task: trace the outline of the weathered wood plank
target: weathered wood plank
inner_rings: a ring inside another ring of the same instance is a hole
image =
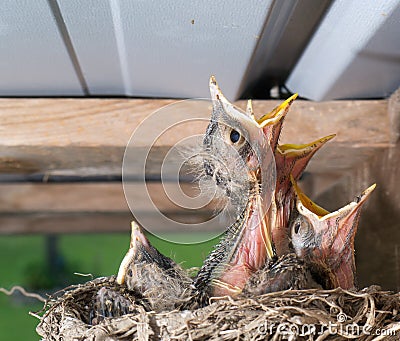
[[[127,211],[125,212],[52,212],[34,212],[22,214],[20,213],[0,213],[0,235],[5,234],[25,234],[48,233],[54,234],[77,233],[90,233],[129,232],[133,218],[131,212]],[[167,232],[191,232],[187,229],[181,231],[177,231],[175,222],[164,224],[160,227],[159,220],[155,217],[149,215],[146,220],[151,226],[150,232],[160,234]],[[169,217],[178,221],[183,221],[189,224],[199,223],[207,220],[208,216],[200,213],[196,215],[184,215],[171,213]],[[215,229],[204,230],[200,232],[215,232]]]
[[[84,146],[88,147],[107,146],[125,146],[132,132],[145,117],[160,108],[174,102],[173,100],[86,99],[14,99],[2,98],[0,102],[0,125],[1,129],[0,144],[6,146],[43,146],[47,147]]]
[[[115,182],[109,183],[73,183],[51,184],[21,183],[20,184],[8,183],[0,184],[0,213],[21,212],[123,212],[129,211],[124,194],[122,184]],[[166,196],[164,186],[159,182],[146,183],[146,191],[141,191],[142,188],[136,183],[129,184],[132,186],[131,191],[135,193],[136,208],[140,211],[151,211],[154,206],[148,207],[145,202],[146,197],[150,197],[154,205],[162,212],[171,212],[176,211],[177,207],[172,201],[179,190],[178,186],[174,191],[174,187],[168,189],[169,197]],[[189,183],[181,183],[180,188],[186,195],[193,196],[197,193],[196,187]]]
[[[4,213],[0,214],[0,234],[23,234],[46,233],[56,234],[63,233],[91,233],[114,232],[129,231],[130,222],[132,217],[129,211],[124,213],[120,212],[97,213],[93,212],[88,213],[78,212],[64,212],[58,213],[38,212],[24,213],[26,214],[16,213]]]
[[[168,100],[87,99],[0,99],[0,174],[42,174],[44,182],[53,176],[120,176],[124,150],[132,132],[143,119],[158,109],[175,101]],[[324,193],[343,173],[358,167],[390,145],[390,132],[387,101],[348,101],[320,103],[298,101],[293,106],[286,120],[281,143],[304,143],[332,133],[339,134],[310,163],[307,171],[314,174],[312,186],[314,194]],[[120,183],[96,184],[4,184],[0,185],[0,233],[110,231],[117,229],[128,230],[131,218]],[[160,140],[149,157],[147,171],[150,177],[159,175],[161,162],[166,153],[175,142],[192,134],[204,132],[204,127],[195,124],[176,129],[172,135]],[[194,219],[205,219],[211,215],[207,208],[196,212],[196,217],[178,209],[174,204],[168,201],[160,189],[160,184],[149,184],[153,189],[152,197],[160,210],[183,221]],[[272,109],[278,101],[254,101],[255,112],[260,115]],[[143,214],[151,214],[151,210],[143,205],[141,197],[144,193],[137,191],[137,209]],[[133,150],[138,155],[147,152],[146,144],[140,144]],[[142,165],[138,164],[131,168],[132,180],[139,173]],[[246,103],[240,100],[237,105],[244,108]],[[168,230],[169,226],[161,226],[160,230]]]
[[[125,147],[132,133],[142,120],[157,110],[176,101],[170,100],[115,99],[13,99],[1,98],[0,103],[0,146],[16,146],[68,147],[75,146],[95,147],[102,146]],[[387,143],[389,130],[387,114],[388,100],[315,102],[298,100],[294,103],[286,119],[283,136],[283,142],[292,142],[293,136],[301,142],[334,132],[338,132],[338,141],[343,142],[361,143],[368,144]],[[259,116],[271,110],[279,101],[253,101],[254,110]],[[180,135],[175,136],[176,141],[189,134],[186,126]],[[243,109],[246,105],[245,101],[237,101],[237,105]],[[354,134],[359,131],[368,132],[368,134]]]
[[[0,184],[0,213],[25,212],[100,212],[124,212],[129,211],[123,192],[122,184],[114,183],[101,183],[97,184],[93,183],[47,184],[34,184],[30,183],[10,184]]]
[[[7,183],[0,185],[0,234],[19,233],[58,233],[127,231],[130,227],[130,222],[133,218],[125,199],[122,184],[115,182],[111,183],[71,183],[67,184]],[[147,190],[143,191],[137,182],[132,184],[135,195],[135,214],[146,223],[148,228],[153,232],[177,231],[177,226],[171,221],[163,221],[161,226],[157,214],[157,210],[171,219],[179,222],[188,223],[202,222],[207,220],[214,214],[210,205],[194,210],[184,209],[169,199],[174,200],[174,193],[169,190],[169,198],[166,196],[162,183],[147,183]],[[191,184],[183,183],[180,188],[187,195],[193,196],[197,191]],[[145,200],[150,196],[151,202]],[[214,226],[217,231],[219,226]]]
[[[20,173],[25,174],[40,173],[50,176],[54,174],[81,175],[120,175],[123,153],[132,133],[142,120],[158,109],[175,101],[168,100],[109,99],[0,99],[0,174]],[[337,162],[329,162],[331,152],[336,153],[344,147],[357,148],[356,152],[348,154],[341,153],[341,168],[350,168],[354,166],[354,154],[359,154],[359,148],[366,149],[390,146],[390,126],[387,111],[389,102],[385,100],[375,101],[342,101],[318,103],[298,100],[293,106],[286,120],[281,141],[283,143],[304,143],[332,133],[337,133],[337,137],[330,143],[324,154],[326,158],[322,164],[328,168],[338,166]],[[204,131],[204,127],[198,124],[186,125],[174,130],[170,136],[159,140],[149,161],[148,173],[157,173],[162,157],[174,143],[184,138]],[[254,101],[255,112],[260,115],[272,109],[279,102],[275,101]],[[146,152],[146,146],[139,144],[134,152],[141,153]],[[238,106],[245,107],[245,101],[239,101]]]
[[[33,233],[63,233],[128,231],[133,216],[127,204],[121,183],[116,182],[106,183],[76,183],[0,183],[0,234]],[[215,205],[212,201],[208,205],[195,209],[183,209],[175,194],[182,190],[187,196],[194,197],[198,192],[197,187],[189,183],[181,183],[179,187],[172,183],[151,182],[146,184],[146,190],[142,188],[138,182],[129,183],[131,193],[136,193],[133,202],[136,217],[149,229],[153,232],[177,232],[181,227],[176,225],[169,221],[161,221],[157,214],[157,209],[165,216],[177,221],[190,224],[207,221],[213,216]],[[300,183],[303,189],[312,197],[329,191],[343,173],[324,174],[316,172],[311,176],[306,176]],[[222,222],[218,220],[217,224],[207,227],[207,231],[223,229]],[[165,185],[168,185],[168,198],[165,192]],[[184,205],[193,204],[184,199]],[[341,202],[333,200],[333,204]],[[188,232],[186,227],[182,232]],[[151,202],[146,201],[150,196]]]
[[[391,141],[392,143],[396,143],[400,138],[400,88],[398,88],[391,96],[389,99],[388,106],[388,110],[391,129]]]

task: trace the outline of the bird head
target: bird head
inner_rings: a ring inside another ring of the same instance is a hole
[[[253,195],[261,195],[265,207],[269,206],[275,186],[276,172],[274,154],[283,119],[296,95],[293,96],[270,112],[259,119],[254,117],[251,101],[248,102],[247,110],[243,111],[236,107],[227,100],[218,86],[214,76],[210,80],[210,90],[212,102],[212,108],[211,119],[206,131],[203,141],[203,177],[213,182],[216,187],[216,198],[228,200],[233,206],[242,210],[246,205],[247,199]]]
[[[124,284],[127,276],[130,271],[135,272],[135,266],[142,264],[154,264],[162,270],[168,270],[173,268],[177,265],[173,260],[161,254],[156,248],[152,246],[149,240],[148,240],[139,224],[132,220],[131,225],[131,237],[129,249],[122,261],[120,265],[117,277],[117,284]]]
[[[349,289],[355,287],[355,274],[354,241],[358,226],[361,208],[376,186],[375,184],[371,186],[363,192],[350,203],[336,211],[331,213],[314,203],[304,194],[296,183],[292,177],[292,181],[296,197],[296,206],[289,225],[292,245],[297,256],[316,266],[317,272],[323,273],[327,278],[326,288],[341,287],[345,289]]]
[[[270,212],[272,216],[268,217],[274,222],[272,232],[278,256],[280,256],[289,252],[288,223],[292,209],[294,205],[295,197],[291,180],[291,176],[296,180],[298,180],[309,162],[315,153],[327,142],[336,136],[333,134],[319,139],[307,144],[290,144],[278,145],[274,154],[276,163],[277,175],[275,198],[275,210]]]

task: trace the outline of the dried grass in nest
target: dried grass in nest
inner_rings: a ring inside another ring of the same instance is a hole
[[[228,298],[213,299],[210,305],[193,311],[174,311],[159,313],[145,311],[141,305],[137,304],[135,313],[116,318],[107,318],[98,325],[92,326],[87,323],[93,297],[101,287],[117,288],[123,295],[130,296],[115,284],[115,277],[103,277],[64,290],[62,296],[49,302],[36,331],[46,340],[202,340],[259,340],[270,339],[336,340],[349,339],[374,340],[387,339],[398,340],[400,333],[400,293],[395,294],[383,291],[374,285],[357,292],[352,292],[340,289],[330,290],[292,290],[277,292],[256,297],[236,300]]]

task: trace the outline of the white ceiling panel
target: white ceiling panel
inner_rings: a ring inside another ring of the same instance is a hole
[[[132,96],[179,97],[209,97],[208,88],[208,79],[211,74],[215,74],[225,94],[232,99],[236,98],[247,67],[257,43],[272,2],[256,0],[246,1],[198,1],[170,0],[166,1],[128,0],[91,1],[83,0],[59,0],[59,5],[90,94],[123,94]]]
[[[323,0],[319,1],[307,0],[192,1],[176,0],[157,1],[149,0],[2,0],[0,6],[0,96],[33,96],[108,95],[142,97],[209,97],[207,84],[210,75],[214,74],[227,97],[233,101],[243,94],[250,97],[267,98],[272,86],[286,84],[289,89],[305,97],[316,100],[355,98],[388,97],[400,84],[400,2],[396,0]]]
[[[63,39],[47,1],[43,0],[34,1],[26,0],[1,0],[0,5],[0,96],[21,96],[25,95],[32,96],[40,95],[44,96],[65,95],[80,95],[84,93]]]
[[[400,83],[400,2],[396,0],[379,1],[373,0],[364,1],[336,0],[333,4],[287,81],[288,88],[295,92],[299,92],[301,96],[315,100],[324,100],[346,98],[361,98],[386,97],[398,88]]]

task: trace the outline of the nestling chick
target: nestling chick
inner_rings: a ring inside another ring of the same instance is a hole
[[[314,154],[327,142],[332,139],[335,135],[330,135],[307,144],[298,145],[292,144],[278,145],[274,153],[277,171],[276,189],[273,203],[269,213],[269,219],[273,222],[272,233],[277,253],[280,256],[290,252],[289,243],[289,239],[290,231],[288,227],[290,215],[295,205],[295,196],[292,184],[290,180],[291,175],[296,181],[300,178],[304,170]]]
[[[313,202],[306,196],[292,178],[292,182],[295,189],[296,199],[296,208],[293,212],[290,225],[291,237],[291,242],[297,256],[302,259],[311,269],[313,273],[323,288],[328,289],[339,287],[346,289],[352,289],[356,287],[354,245],[354,241],[358,226],[361,208],[377,185],[372,185],[352,202],[337,211],[330,213]]]
[[[117,281],[120,285],[124,285],[133,292],[138,292],[149,304],[152,310],[157,312],[170,310],[178,308],[186,302],[190,297],[190,287],[192,280],[185,271],[171,259],[163,255],[155,248],[150,243],[139,226],[136,222],[132,222],[132,227],[130,247],[126,255],[121,263],[117,277]]]
[[[99,290],[95,296],[90,318],[90,324],[97,324],[107,317],[116,317],[125,315],[130,313],[137,312],[137,306],[141,305],[145,310],[159,312],[164,311],[168,311],[182,307],[187,307],[196,306],[197,302],[192,299],[192,280],[185,271],[171,259],[163,255],[155,248],[150,243],[139,226],[136,222],[132,222],[132,226],[130,248],[121,263],[116,280],[120,287],[112,288],[104,287]]]
[[[251,297],[255,295],[260,295],[273,292],[291,289],[298,289],[321,288],[321,287],[315,280],[307,264],[293,253],[289,253],[277,258],[255,273],[248,281],[243,291],[242,296],[247,297]]]
[[[195,286],[198,291],[210,296],[237,295],[242,291],[248,278],[256,271],[265,265],[274,255],[273,244],[270,238],[270,228],[264,218],[271,199],[271,194],[275,187],[275,164],[272,151],[264,133],[265,126],[279,119],[286,107],[281,107],[269,121],[258,123],[250,111],[244,112],[234,107],[224,96],[216,83],[215,78],[211,76],[210,83],[211,97],[213,101],[213,108],[210,122],[203,141],[204,152],[202,156],[203,168],[203,176],[209,180],[212,185],[216,186],[219,196],[223,197],[234,209],[235,218],[233,224],[229,226],[221,241],[206,259],[195,280]]]
[[[276,187],[271,199],[271,205],[266,216],[267,224],[271,226],[272,236],[278,257],[279,256],[289,253],[289,234],[288,225],[290,214],[294,206],[294,194],[290,178],[291,174],[295,180],[298,180],[312,157],[325,143],[332,139],[335,135],[330,135],[307,144],[290,144],[278,145],[279,138],[281,134],[284,119],[285,119],[293,101],[297,98],[296,93],[276,108],[255,121],[263,125],[262,129],[265,137],[268,141],[269,145],[273,151],[276,167]],[[254,117],[252,106],[249,100],[247,110]]]
[[[90,312],[89,324],[95,325],[101,323],[105,318],[112,317],[117,317],[132,313],[137,313],[135,299],[131,300],[126,297],[119,291],[114,288],[102,287],[96,294],[93,300],[93,306]]]

